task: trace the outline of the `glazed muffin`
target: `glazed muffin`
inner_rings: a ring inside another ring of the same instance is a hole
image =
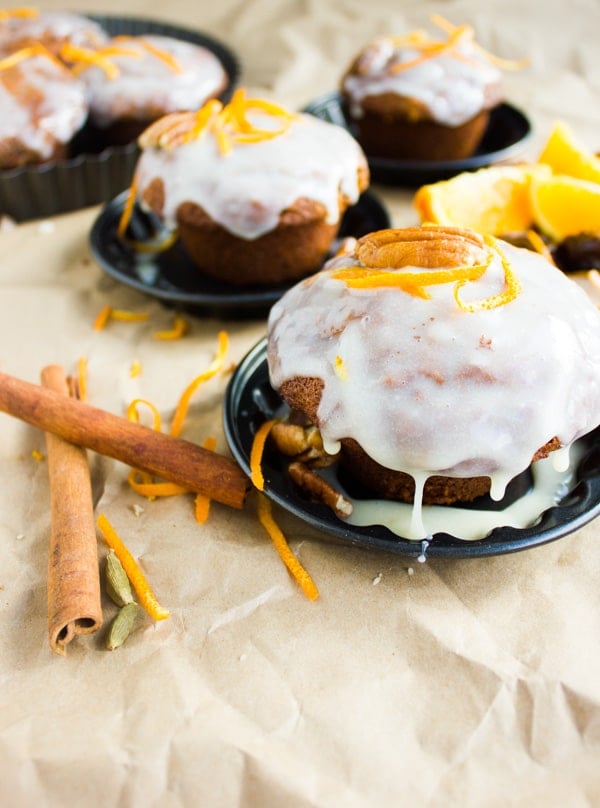
[[[155,123],[138,140],[143,151],[136,170],[135,182],[139,204],[156,215],[169,232],[177,229],[187,252],[202,272],[234,286],[272,285],[302,278],[320,267],[336,235],[346,206],[355,203],[368,184],[368,169],[364,155],[355,140],[341,128],[306,115],[294,114],[268,100],[247,98],[243,90],[238,90],[227,107],[214,100],[195,114],[169,116]]]
[[[403,37],[380,36],[368,44],[353,61],[341,80],[341,94],[347,117],[355,129],[357,138],[369,156],[397,159],[442,161],[466,158],[475,152],[484,134],[489,121],[490,110],[501,102],[503,96],[501,71],[496,67],[497,60],[486,53],[474,41],[474,29],[466,25],[455,27],[436,15],[435,20],[445,31],[439,39],[420,30]],[[507,67],[514,64],[502,62]]]
[[[67,156],[70,141],[85,123],[87,116],[87,103],[85,89],[81,82],[77,79],[41,45],[26,47],[0,59],[0,169],[16,168],[31,164],[40,164]]]
[[[61,49],[67,43],[78,47],[97,48],[104,46],[109,39],[109,35],[98,23],[80,14],[63,11],[42,11],[28,6],[0,11],[0,50],[9,53],[37,43],[44,45],[52,54],[58,57]]]
[[[72,63],[72,70],[86,85],[90,109],[90,126],[95,128],[91,138],[95,137],[101,145],[118,145],[133,142],[150,123],[167,114],[179,111],[196,110],[208,100],[221,94],[227,87],[229,79],[224,66],[213,52],[203,46],[166,36],[149,34],[142,36],[119,36],[113,38],[101,48],[91,49],[66,45],[61,50],[61,57]]]
[[[300,413],[319,428],[328,453],[339,453],[339,463],[374,496],[408,502],[445,504],[467,502],[486,493],[500,501],[510,480],[550,453],[564,463],[563,450],[600,423],[600,313],[582,290],[540,255],[467,230],[431,226],[379,231],[359,239],[352,251],[329,261],[323,271],[288,291],[271,309],[268,330],[268,362],[271,383],[295,413]]]

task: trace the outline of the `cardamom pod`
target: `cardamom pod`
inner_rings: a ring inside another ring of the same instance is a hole
[[[134,602],[132,591],[128,577],[121,563],[112,548],[107,555],[105,575],[106,583],[106,592],[116,605],[122,607]]]
[[[139,610],[138,603],[131,602],[123,606],[113,620],[108,633],[106,641],[106,646],[108,650],[114,650],[122,645],[131,633]]]

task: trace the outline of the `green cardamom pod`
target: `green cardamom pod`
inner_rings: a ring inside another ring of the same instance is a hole
[[[128,577],[121,563],[112,548],[107,555],[105,575],[106,583],[106,592],[116,605],[121,607],[134,602],[132,591]]]
[[[106,641],[106,646],[108,650],[114,650],[122,645],[131,633],[139,610],[139,605],[133,602],[123,606],[113,620],[108,633]]]

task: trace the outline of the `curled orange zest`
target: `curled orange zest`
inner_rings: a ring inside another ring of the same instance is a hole
[[[90,66],[95,66],[101,69],[106,75],[109,80],[113,80],[119,76],[120,72],[118,67],[110,60],[109,55],[114,55],[114,49],[109,50],[108,55],[101,50],[96,50],[74,45],[66,41],[60,48],[60,55],[64,60],[76,63],[72,70],[75,76]]]
[[[178,340],[186,334],[189,328],[189,325],[186,319],[180,315],[176,315],[174,321],[172,329],[168,330],[160,331],[154,333],[154,338],[156,339],[168,341],[169,340]]]
[[[160,413],[157,407],[149,401],[144,399],[138,398],[130,402],[126,411],[126,417],[131,421],[135,423],[140,423],[140,418],[138,408],[141,405],[148,407],[152,413],[153,419],[152,429],[155,431],[161,431],[162,426]]]
[[[251,448],[250,460],[251,480],[254,486],[260,491],[264,491],[264,478],[261,465],[264,448],[267,438],[272,428],[276,422],[276,419],[271,419],[264,422],[255,433]]]
[[[316,600],[320,594],[310,575],[293,553],[290,548],[283,533],[277,524],[272,514],[271,503],[264,495],[258,494],[258,514],[259,520],[273,542],[283,562],[305,594],[311,600]]]
[[[176,496],[183,494],[190,493],[190,489],[184,487],[170,482],[156,482],[147,474],[136,469],[131,469],[128,475],[128,483],[135,492],[151,500],[160,497]]]
[[[153,619],[159,621],[169,617],[171,613],[159,604],[149,584],[137,563],[105,515],[100,513],[97,520],[97,526],[108,546],[112,548],[123,567],[132,585],[138,596],[141,605]]]
[[[33,45],[25,47],[16,51],[0,60],[0,70],[5,70],[15,66],[24,60],[38,56],[44,56],[53,62],[64,71],[65,69],[64,65],[58,60],[54,56],[49,50],[40,43],[34,43]]]
[[[197,377],[186,387],[179,400],[171,423],[170,434],[177,437],[180,434],[189,406],[192,395],[201,384],[215,376],[223,367],[224,361],[228,346],[228,334],[224,331],[220,331],[218,337],[219,344],[217,354],[207,369]]]
[[[183,69],[179,61],[171,54],[165,50],[158,47],[152,43],[141,37],[137,40],[140,45],[152,55],[164,63],[173,73],[182,73]]]
[[[456,301],[458,305],[463,311],[470,312],[474,312],[493,309],[511,302],[521,293],[522,289],[521,283],[513,272],[509,261],[492,236],[484,236],[485,242],[491,250],[495,251],[501,260],[504,271],[505,279],[505,288],[503,292],[479,301],[468,303],[464,303],[460,298],[460,290],[468,281],[462,281],[455,286],[454,295]]]

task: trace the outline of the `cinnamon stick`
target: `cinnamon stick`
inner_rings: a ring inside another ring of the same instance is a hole
[[[55,653],[65,656],[67,644],[77,635],[93,633],[102,626],[98,554],[89,467],[85,450],[47,432],[46,439],[50,485],[51,515],[51,532],[48,562],[48,621],[50,646]],[[70,395],[64,370],[57,366],[49,366],[43,369],[41,376],[43,385],[62,396]]]
[[[82,402],[0,372],[0,410],[15,416],[28,423],[59,436],[71,443],[98,452],[207,496],[211,499],[235,508],[242,508],[250,487],[248,478],[233,460],[188,441],[169,436]]]

